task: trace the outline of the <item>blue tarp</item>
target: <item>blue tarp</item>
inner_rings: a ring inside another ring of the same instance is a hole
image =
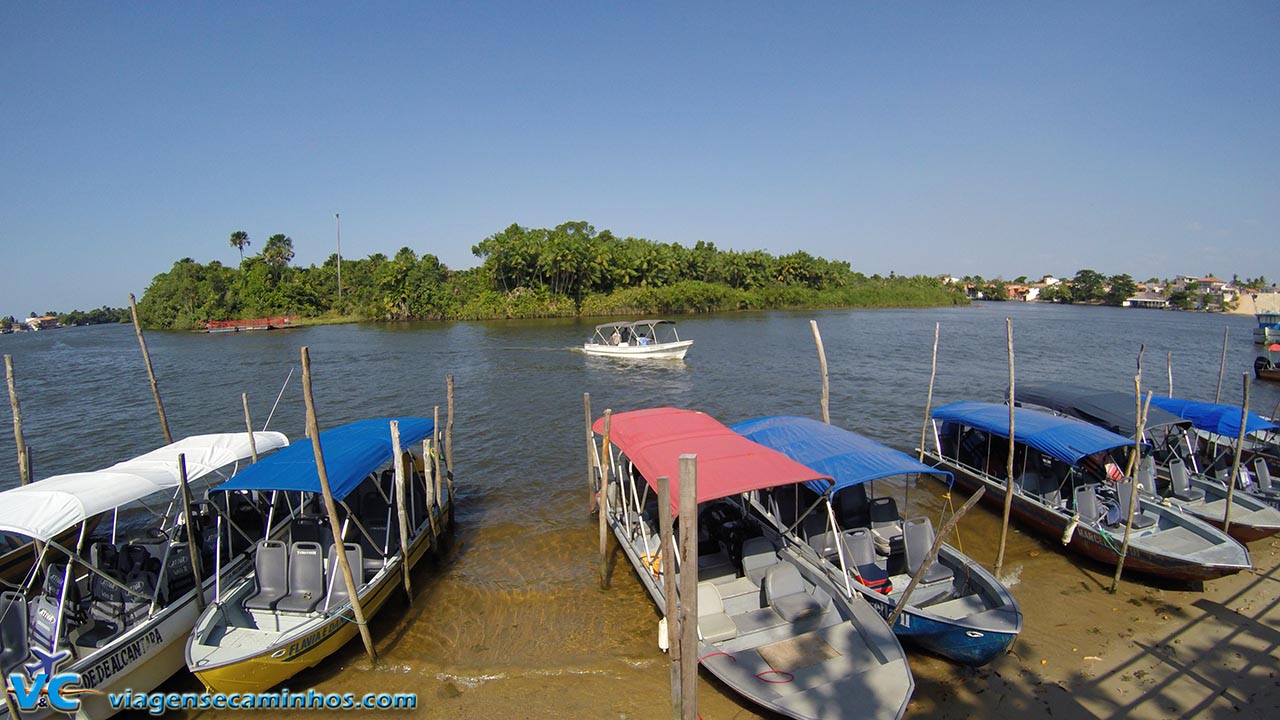
[[[1118,447],[1133,445],[1132,440],[1104,429],[1078,420],[1020,407],[1015,409],[1014,433],[1016,442],[1026,445],[1053,457],[1073,465],[1088,455]],[[999,437],[1008,438],[1009,422],[1009,409],[1007,405],[976,402],[959,402],[937,408],[932,413],[933,419],[958,423],[988,432]]]
[[[913,473],[924,473],[942,476],[951,482],[951,473],[934,468],[919,462],[907,455],[850,431],[805,417],[776,416],[744,421],[731,426],[732,430],[759,444],[780,452],[813,470],[833,478],[832,493],[847,487],[882,478]],[[821,495],[829,484],[823,480],[806,482],[809,488]]]
[[[393,459],[393,450],[390,432],[390,420],[398,420],[402,448],[408,450],[433,433],[434,421],[428,418],[403,417],[362,420],[321,432],[320,438],[330,489],[335,500],[340,500],[357,487],[365,477]],[[225,491],[240,490],[321,492],[312,442],[305,440],[289,446],[252,465],[215,489]]]
[[[1177,398],[1152,396],[1152,404],[1189,421],[1199,429],[1233,438],[1238,437],[1240,428],[1241,408],[1236,406],[1194,401]],[[1247,434],[1279,427],[1254,413],[1249,413],[1246,425]]]

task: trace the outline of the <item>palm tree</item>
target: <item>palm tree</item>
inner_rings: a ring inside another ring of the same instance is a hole
[[[293,243],[291,238],[282,234],[276,234],[269,238],[262,252],[263,259],[270,265],[277,268],[283,268],[294,258]]]
[[[243,251],[245,247],[251,244],[248,233],[242,230],[234,231],[230,236],[230,245],[238,249],[241,261],[243,264]]]

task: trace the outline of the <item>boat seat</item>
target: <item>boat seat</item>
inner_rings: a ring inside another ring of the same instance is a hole
[[[1156,470],[1155,459],[1150,453],[1141,459],[1136,475],[1136,480],[1140,489],[1144,492],[1159,499],[1159,495],[1156,491],[1155,484]]]
[[[276,602],[275,609],[283,612],[306,613],[312,612],[324,596],[324,563],[320,543],[302,541],[293,543],[290,548],[288,560],[288,593]]]
[[[290,526],[290,538],[293,543],[305,542],[319,544],[327,540],[332,541],[331,534],[328,529],[327,521],[323,517],[307,515],[296,518]]]
[[[889,538],[902,534],[901,518],[898,512],[895,499],[889,496],[873,498],[870,504],[869,512],[871,523],[871,527],[884,537]]]
[[[338,561],[336,546],[331,544],[329,548],[326,566],[327,596],[321,610],[326,612],[339,607],[350,600],[349,592]],[[356,574],[363,566],[362,551],[360,544],[350,543],[344,543],[345,550],[348,564],[352,570],[358,588],[362,583],[363,578]]]
[[[103,570],[118,570],[120,565],[119,551],[117,547],[109,542],[101,541],[92,543],[89,549],[89,556],[93,567]]]
[[[697,591],[698,630],[701,638],[709,642],[720,642],[733,639],[737,636],[737,629],[729,615],[725,611],[721,597],[715,585],[711,581],[698,582]]]
[[[0,671],[6,679],[13,672],[18,670],[29,657],[27,605],[22,595],[14,591],[4,591],[0,596]]]
[[[125,590],[95,573],[91,577],[90,583],[92,599],[90,609],[90,625],[79,637],[77,644],[84,646],[98,648],[103,647],[122,631],[125,625]],[[125,581],[118,571],[105,570],[101,571],[119,582]],[[56,614],[56,603],[53,610]]]
[[[784,562],[771,567],[766,574],[764,582],[764,592],[768,605],[784,619],[790,622],[797,622],[816,617],[824,611],[830,602],[830,597],[820,589],[815,589],[812,593],[808,590],[798,569],[792,564]]]
[[[918,517],[907,521],[904,527],[906,560],[908,572],[914,577],[925,560],[935,540],[935,536],[929,517]],[[954,574],[950,569],[938,562],[936,558],[921,577],[920,582],[927,584],[952,581]]]
[[[165,588],[162,599],[163,604],[180,597],[195,587],[195,574],[187,541],[172,543],[168,551],[164,573],[164,582]]]
[[[869,530],[865,528],[857,528],[844,532],[844,539],[847,555],[847,560],[856,570],[859,581],[865,586],[882,594],[889,594],[892,590],[892,584],[887,570],[876,562],[877,556],[873,539]]]
[[[821,558],[830,558],[838,555],[839,551],[836,545],[836,534],[830,531],[826,531],[809,536],[808,544]]]
[[[1255,476],[1258,484],[1259,489],[1270,492],[1273,488],[1271,475],[1265,458],[1259,457],[1253,462]]]
[[[1074,490],[1075,511],[1082,523],[1089,524],[1101,523],[1105,517],[1099,507],[1097,495],[1098,483],[1080,485]]]
[[[86,597],[82,594],[79,584],[73,579],[67,589],[65,601],[66,605],[64,613],[68,624],[73,626],[87,620],[90,611],[91,597]],[[62,598],[62,588],[65,577],[66,565],[50,565],[46,570],[46,575],[43,588],[43,593],[57,602]]]
[[[55,634],[60,638],[60,646],[66,644],[66,632],[58,632],[59,627],[58,604],[56,599],[43,595],[38,595],[27,603],[26,611],[27,623],[27,646],[48,649],[52,647]],[[61,628],[65,629],[67,625],[65,616],[61,621]],[[5,649],[9,647],[6,642]],[[29,659],[24,656],[23,660]]]
[[[365,528],[374,542],[370,541],[363,533],[359,533],[359,539],[363,554],[363,565],[362,570],[371,573],[381,569],[385,565],[386,559],[399,550],[399,539],[398,524],[394,522],[388,523],[385,516],[365,522]],[[387,549],[383,550],[384,542]]]
[[[764,537],[748,538],[744,544],[742,562],[744,576],[757,586],[762,585],[768,569],[779,562],[776,549],[770,540]]]
[[[125,577],[125,582],[128,592],[122,592],[122,602],[123,606],[122,615],[127,625],[132,625],[149,614],[151,605],[157,586],[157,577],[155,573],[144,570],[135,570]]]
[[[255,592],[244,600],[244,608],[251,610],[273,610],[277,602],[288,594],[288,585],[289,573],[288,569],[289,549],[281,541],[263,540],[258,543],[255,558]]]
[[[1117,494],[1119,500],[1122,523],[1123,519],[1127,515],[1134,484],[1130,481],[1123,481],[1116,484]],[[1158,519],[1147,515],[1140,502],[1135,505],[1132,523],[1132,528],[1136,530],[1148,528],[1156,525]]]
[[[1172,496],[1176,499],[1188,502],[1196,502],[1204,500],[1205,496],[1203,489],[1191,487],[1187,468],[1180,458],[1172,458],[1168,465],[1170,476]]]

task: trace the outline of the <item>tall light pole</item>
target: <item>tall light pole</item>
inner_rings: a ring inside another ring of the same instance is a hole
[[[337,231],[337,274],[338,292],[337,296],[339,301],[341,300],[342,292],[341,269],[341,245],[340,222],[340,215],[335,212],[335,219]]]

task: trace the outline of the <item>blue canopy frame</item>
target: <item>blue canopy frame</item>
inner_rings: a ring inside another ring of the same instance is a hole
[[[953,479],[952,473],[922,464],[907,455],[853,432],[808,418],[793,416],[772,416],[745,421],[732,425],[731,429],[756,443],[780,452],[815,471],[833,478],[833,485],[824,480],[805,482],[806,486],[818,494],[826,492],[829,486],[832,495],[845,488],[882,478],[916,473],[942,476],[949,485]]]
[[[359,485],[363,479],[393,458],[393,448],[390,431],[390,420],[398,420],[402,448],[407,449],[434,433],[434,420],[427,418],[404,417],[361,420],[321,432],[320,441],[331,491],[335,500],[342,500]],[[321,492],[312,443],[308,441],[293,444],[250,466],[215,489],[221,491],[243,490]]]
[[[1238,437],[1240,429],[1241,408],[1236,406],[1194,401],[1178,398],[1162,397],[1153,395],[1151,401],[1153,405],[1189,421],[1198,429],[1234,438]],[[1245,425],[1246,434],[1267,430],[1280,429],[1280,427],[1258,415],[1250,412]]]
[[[1014,440],[1073,466],[1089,455],[1119,447],[1132,446],[1132,440],[1099,427],[1070,418],[1019,407],[1015,409]],[[1009,434],[1009,406],[1000,404],[977,402],[959,402],[937,408],[932,413],[933,419],[962,424],[1007,439]]]

